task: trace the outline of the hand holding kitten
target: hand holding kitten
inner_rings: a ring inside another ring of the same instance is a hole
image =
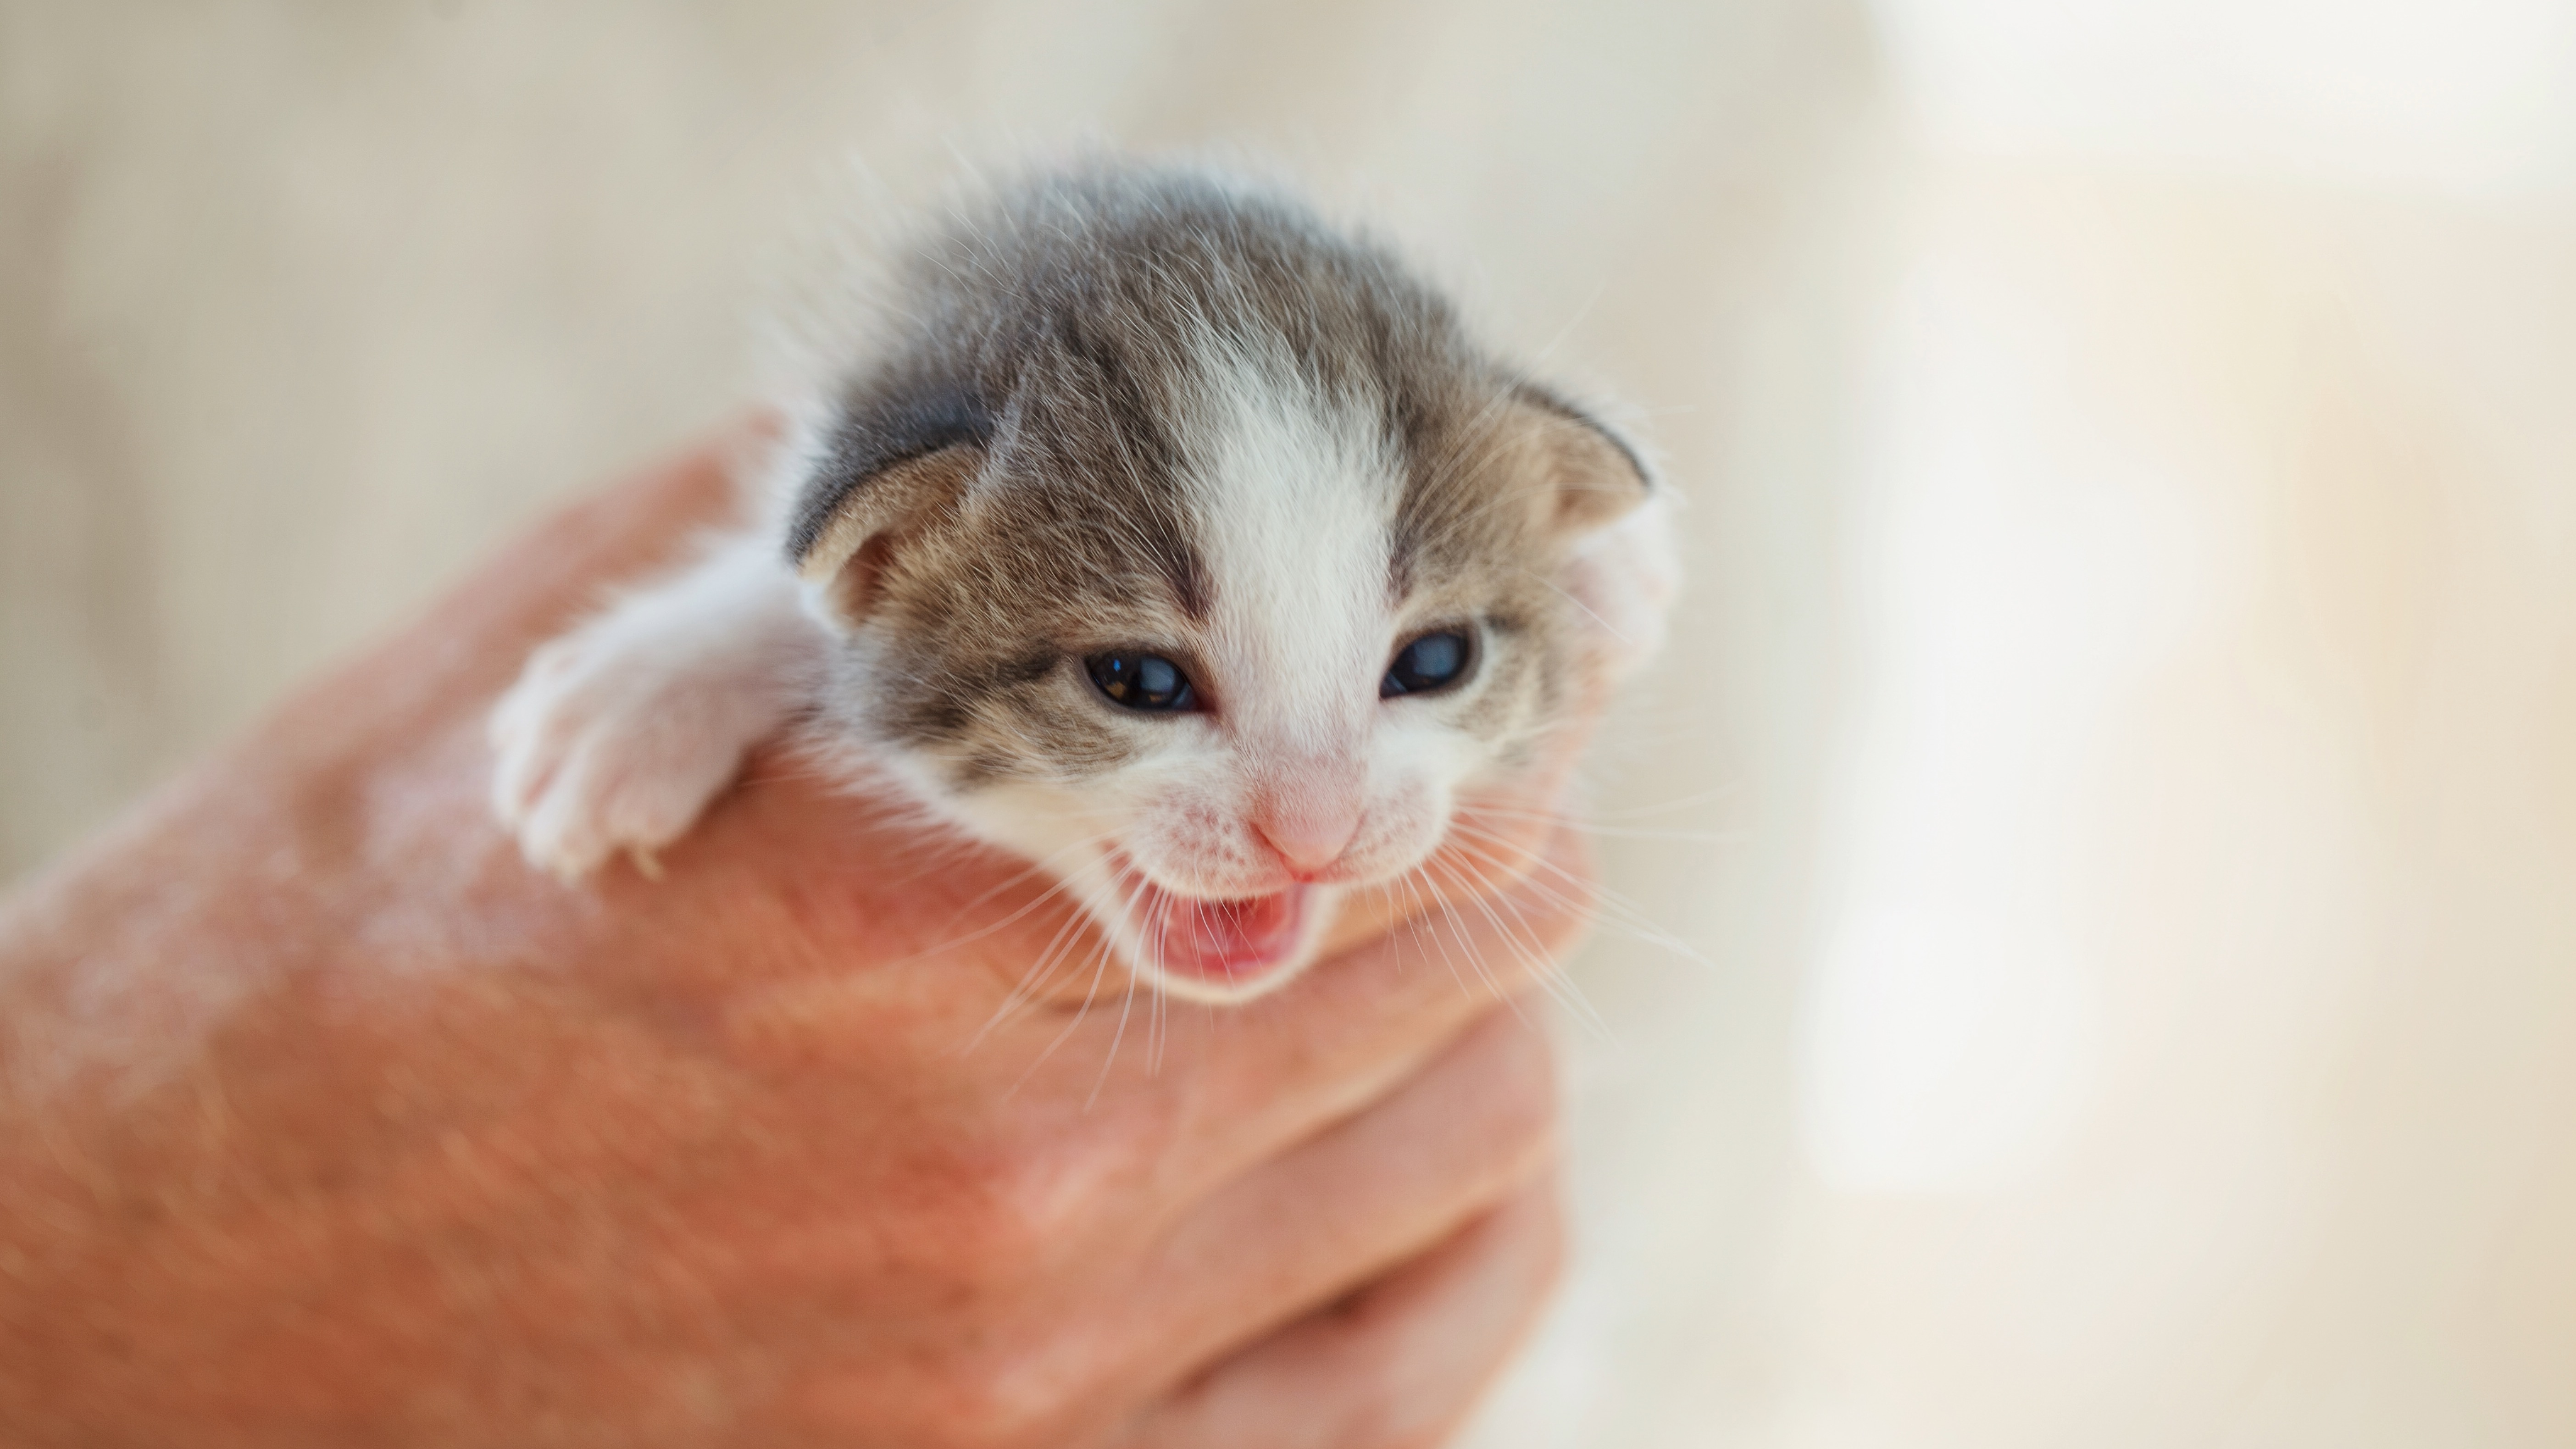
[[[1391,1445],[1430,1442],[1463,1414],[1543,1295],[1558,1247],[1548,1179],[1554,1106],[1544,1042],[1455,966],[1474,951],[1508,994],[1576,933],[1587,865],[1571,835],[1519,839],[1548,863],[1494,903],[1350,944],[1256,1006],[1215,1012],[1108,989],[1087,1013],[1060,997],[1004,1012],[1023,972],[1072,916],[995,855],[926,856],[915,828],[756,755],[750,778],[672,849],[660,883],[615,869],[574,890],[528,870],[486,816],[483,712],[527,651],[603,583],[654,565],[726,505],[713,449],[560,516],[379,652],[332,676],[117,832],[24,890],[0,917],[0,1334],[0,1439],[107,1444]]]

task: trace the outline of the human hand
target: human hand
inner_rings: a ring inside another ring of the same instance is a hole
[[[1541,1301],[1557,1259],[1548,1047],[1505,1005],[1580,928],[1588,868],[1573,837],[1504,808],[1449,878],[1489,900],[1389,926],[1423,901],[1382,901],[1343,932],[1376,931],[1271,999],[1228,1011],[1181,1009],[1076,971],[1021,1001],[1025,969],[1080,927],[1013,862],[925,839],[880,803],[837,795],[770,757],[666,858],[659,883],[620,869],[576,890],[529,871],[484,814],[483,711],[526,652],[606,582],[634,576],[727,506],[717,449],[575,507],[522,543],[402,637],[323,683],[0,914],[0,1439],[45,1444],[1397,1445],[1436,1442],[1463,1414]]]

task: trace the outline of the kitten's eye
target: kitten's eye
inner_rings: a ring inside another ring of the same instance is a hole
[[[1440,690],[1463,680],[1473,661],[1472,641],[1467,634],[1455,630],[1428,634],[1411,641],[1397,652],[1381,684],[1381,698]]]
[[[1090,676],[1103,694],[1122,707],[1145,712],[1182,712],[1196,708],[1196,695],[1190,681],[1175,663],[1161,656],[1136,652],[1112,652],[1093,656],[1085,661]]]

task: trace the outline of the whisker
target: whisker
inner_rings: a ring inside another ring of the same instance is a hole
[[[1592,1003],[1560,959],[1545,952],[1520,905],[1509,896],[1494,898],[1494,907],[1512,917],[1508,928],[1516,930],[1537,970],[1538,978],[1545,989],[1601,1042],[1617,1044],[1617,1032],[1605,1015]]]
[[[1099,942],[1094,954],[1095,962],[1092,980],[1073,1017],[1014,1083],[1005,1098],[1015,1094],[1031,1075],[1051,1057],[1086,1019],[1096,999],[1109,962],[1115,952],[1112,932],[1104,930],[1098,933]]]
[[[1460,970],[1448,942],[1441,937],[1433,911],[1435,903],[1441,913],[1454,919],[1445,902],[1438,902],[1422,888],[1422,869],[1418,867],[1399,878],[1411,897],[1413,908],[1409,921],[1418,923],[1422,934],[1440,949],[1443,960],[1463,995],[1473,998],[1474,991]]]
[[[1542,856],[1530,857],[1532,873],[1522,875],[1521,885],[1543,896],[1562,910],[1582,910],[1588,894],[1592,904],[1590,913],[1602,919],[1605,925],[1644,943],[1657,946],[1705,969],[1716,970],[1716,965],[1678,935],[1654,922],[1640,906],[1606,887],[1578,876]],[[1464,821],[1455,821],[1452,826],[1463,847],[1475,852],[1480,860],[1499,865],[1475,846],[1488,843],[1517,851],[1516,843],[1481,831]],[[1545,870],[1575,894],[1563,893],[1534,874]]]
[[[1159,1077],[1169,1036],[1168,1023],[1168,994],[1158,989],[1153,992],[1149,1008],[1149,1042],[1148,1077]]]
[[[1702,844],[1733,844],[1750,838],[1750,832],[1732,832],[1646,829],[1599,825],[1575,815],[1536,811],[1518,811],[1479,805],[1465,811],[1488,819],[1534,821],[1600,838]]]
[[[1557,898],[1570,909],[1582,906],[1581,893],[1590,895],[1595,903],[1587,913],[1610,914],[1622,923],[1655,930],[1655,925],[1640,906],[1612,888],[1576,875],[1539,852],[1529,851],[1523,843],[1461,818],[1452,821],[1452,832],[1481,865],[1508,877],[1515,875],[1535,888],[1545,888],[1530,879],[1530,871],[1545,870],[1581,895]],[[1515,871],[1514,862],[1527,862],[1527,869]],[[1496,847],[1493,853],[1479,847]]]
[[[1524,1025],[1537,1029],[1537,1025],[1522,1008],[1517,994],[1505,991],[1500,982],[1486,966],[1465,930],[1464,920],[1455,903],[1443,898],[1442,909],[1458,932],[1460,943],[1467,952],[1470,965],[1487,988],[1488,994],[1505,1004]],[[1466,899],[1478,905],[1499,932],[1503,927],[1455,865],[1441,860],[1436,856],[1425,862],[1426,867],[1436,867],[1454,883],[1464,888]],[[1506,935],[1507,944],[1518,946]]]
[[[1047,982],[1053,979],[1055,967],[1089,918],[1087,911],[1076,911],[1068,915],[1037,959],[1014,986],[984,1025],[969,1042],[965,1050],[970,1051],[1004,1020],[1035,1001]]]
[[[1086,1099],[1084,1109],[1086,1113],[1095,1105],[1108,1079],[1130,1018],[1140,983],[1138,976],[1131,971],[1128,977],[1117,1025],[1098,1074]]]
[[[1477,895],[1470,898],[1525,965],[1531,967],[1533,978],[1551,997],[1604,1040],[1616,1040],[1608,1022],[1562,971],[1562,963],[1544,950],[1518,909],[1508,898]],[[1506,923],[1498,907],[1513,911],[1513,921]],[[1443,865],[1454,874],[1464,876],[1453,863]]]
[[[980,940],[1003,929],[1041,907],[1056,895],[1067,890],[1082,871],[1058,877],[1047,890],[999,920],[915,953],[909,960],[919,960]],[[1115,832],[1102,832],[1069,844],[1006,878],[959,907],[950,920],[962,918],[995,896],[1033,875],[1050,870],[1056,861],[1068,853],[1087,848],[1111,837]],[[1105,862],[1091,861],[1084,864],[1084,870]]]
[[[1547,951],[1510,895],[1486,895],[1481,892],[1470,897],[1517,953],[1537,970],[1539,983],[1580,1016],[1607,1029],[1607,1023],[1566,977],[1558,959]],[[1528,874],[1520,874],[1514,890],[1536,890],[1552,900],[1559,910],[1578,910],[1579,902],[1556,894]],[[1508,863],[1480,852],[1475,854],[1483,866],[1503,866]],[[1466,871],[1457,864],[1447,864],[1457,879],[1466,879]],[[1497,905],[1513,914],[1509,927],[1497,911]],[[1492,869],[1480,869],[1481,878],[1492,879]],[[1465,833],[1468,847],[1476,843],[1476,835]],[[1540,855],[1534,864],[1552,864]],[[1564,991],[1555,989],[1564,984]]]
[[[1535,569],[1523,569],[1524,573],[1536,579],[1590,618],[1606,632],[1622,643],[1633,645],[1633,641],[1587,604],[1552,578]]]

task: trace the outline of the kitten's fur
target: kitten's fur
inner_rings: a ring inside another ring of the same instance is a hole
[[[843,760],[864,759],[956,826],[1047,864],[1085,904],[1130,965],[1165,991],[1234,1001],[1277,987],[1305,963],[1340,890],[1400,877],[1438,846],[1461,797],[1506,786],[1580,700],[1653,647],[1670,581],[1658,489],[1633,447],[1559,394],[1473,344],[1444,300],[1377,247],[1333,230],[1294,202],[1205,171],[1101,162],[1011,185],[918,243],[893,272],[866,351],[794,408],[762,525],[541,650],[495,712],[496,805],[534,863],[570,875],[674,840],[729,781],[747,748],[798,717]],[[1180,715],[1122,710],[1097,688],[1084,660],[1122,648],[1179,662],[1207,708]],[[1445,628],[1473,639],[1473,672],[1448,692],[1380,698],[1380,680],[1408,639]]]

